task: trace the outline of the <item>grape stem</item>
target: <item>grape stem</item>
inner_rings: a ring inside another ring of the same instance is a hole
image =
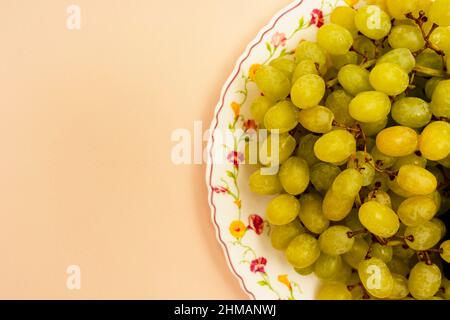
[[[338,77],[334,78],[326,82],[326,86],[327,88],[331,88],[338,84],[338,78],[336,78]]]
[[[363,64],[367,62],[368,61],[368,57],[359,51],[353,46],[352,46],[350,50],[354,52],[363,58],[362,64],[363,62]]]
[[[363,68],[367,69],[375,65],[377,60],[375,59],[371,59],[373,60],[368,60],[359,66],[361,66]]]
[[[359,229],[361,230],[351,231],[347,232],[347,234],[348,238],[352,238],[358,235],[365,234],[366,234],[369,232],[365,229]]]
[[[425,41],[425,47],[416,54],[420,54],[422,52],[427,48],[428,48],[434,51],[441,56],[444,56],[445,53],[431,42],[429,39],[434,29],[438,27],[436,24],[433,24],[428,34],[426,33],[424,29],[424,24],[429,20],[426,16],[424,11],[420,11],[418,17],[413,17],[415,16],[411,13],[406,14],[407,18],[412,20],[416,23],[420,30]]]
[[[432,265],[432,262],[428,252],[426,251],[417,251],[417,256],[419,260],[424,262],[428,265]]]
[[[420,65],[416,65],[413,70],[416,72],[419,72],[427,75],[428,76],[444,78],[448,78],[449,76],[447,73],[442,70],[438,70],[421,66]]]

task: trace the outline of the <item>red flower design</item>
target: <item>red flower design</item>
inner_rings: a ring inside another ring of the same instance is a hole
[[[219,194],[223,194],[228,192],[228,189],[224,187],[220,186],[216,186],[218,187],[212,187],[212,191]]]
[[[256,214],[253,214],[249,216],[248,221],[249,219],[249,224],[247,228],[256,231],[254,232],[258,235],[262,234],[262,233],[264,229],[264,221],[262,217]]]
[[[316,25],[319,29],[324,23],[324,17],[323,12],[319,9],[314,9],[311,13],[311,17],[310,24]]]
[[[278,33],[278,32],[274,34],[271,41],[272,45],[276,48],[280,46],[284,46],[283,47],[286,45],[286,41],[287,39],[284,33]]]
[[[244,161],[244,156],[242,153],[235,151],[231,151],[227,156],[227,160],[231,163],[237,168],[240,166],[238,165]]]
[[[245,131],[247,131],[251,129],[256,130],[257,126],[256,122],[254,121],[256,120],[248,119],[250,120],[246,120],[243,125],[245,129]]]
[[[266,258],[262,257],[261,257],[251,261],[250,268],[251,272],[256,273],[265,273],[265,267],[267,263],[267,262]]]

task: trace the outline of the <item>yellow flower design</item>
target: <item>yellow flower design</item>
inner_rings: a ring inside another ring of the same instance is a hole
[[[255,64],[251,65],[251,66],[249,70],[249,76],[250,80],[255,81],[255,78],[257,70],[261,68],[261,65],[259,64]]]
[[[232,236],[233,236],[236,238],[242,238],[244,235],[246,231],[246,227],[244,223],[243,222],[239,220],[234,220],[230,225],[229,230]]]
[[[233,110],[235,118],[236,119],[238,118],[240,114],[240,110],[241,106],[236,102],[232,102],[231,105],[231,109]]]
[[[292,290],[292,287],[290,282],[288,278],[288,275],[284,274],[286,275],[279,275],[278,277],[278,281],[288,287],[289,290]]]
[[[345,0],[345,1],[348,5],[352,7],[356,5],[359,1],[360,0]]]
[[[241,208],[241,200],[238,199],[234,201],[234,202],[238,208]]]

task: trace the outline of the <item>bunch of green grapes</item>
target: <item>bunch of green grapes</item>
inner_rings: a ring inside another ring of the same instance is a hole
[[[262,146],[273,145],[274,131],[279,133],[278,153],[272,153],[269,160],[260,147],[259,155],[260,167],[250,176],[250,189],[258,195],[273,196],[267,208],[266,219],[272,225],[271,240],[274,248],[285,252],[287,262],[301,275],[314,274],[323,281],[317,292],[317,299],[450,299],[450,281],[443,276],[443,265],[450,262],[450,240],[446,240],[446,228],[441,218],[450,209],[450,0],[373,0],[361,8],[337,7],[331,14],[330,22],[318,29],[317,42],[302,40],[295,51],[261,66],[255,73],[255,82],[262,94],[252,104],[251,111],[259,129],[269,130],[269,136]],[[264,174],[262,168],[277,165],[276,174]]]

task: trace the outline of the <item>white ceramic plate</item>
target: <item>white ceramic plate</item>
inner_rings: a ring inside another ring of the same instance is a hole
[[[301,39],[314,40],[318,29],[334,7],[350,2],[354,4],[357,0],[302,0],[296,1],[276,14],[269,24],[263,28],[238,60],[234,69],[223,88],[211,126],[211,133],[208,145],[208,154],[209,158],[206,175],[212,219],[216,229],[217,237],[223,248],[230,268],[238,279],[243,289],[253,299],[313,299],[318,280],[313,276],[300,276],[288,265],[282,252],[277,251],[270,246],[269,227],[265,220],[265,207],[271,197],[262,197],[251,193],[248,186],[248,177],[256,169],[249,165],[241,165],[243,156],[240,141],[245,130],[253,125],[249,111],[250,104],[258,94],[256,86],[249,78],[253,64],[263,64],[280,55],[293,50]],[[235,134],[232,139],[222,139],[227,131]]]

